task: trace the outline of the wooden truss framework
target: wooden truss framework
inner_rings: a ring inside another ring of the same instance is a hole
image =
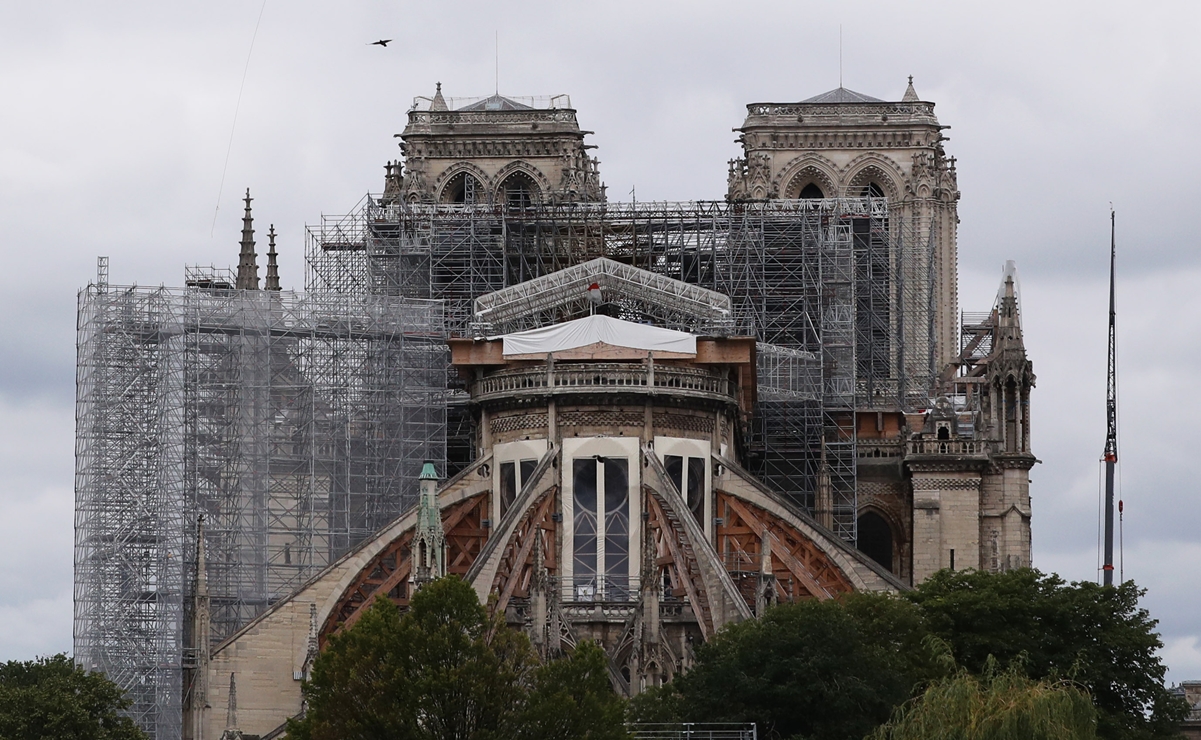
[[[558,486],[551,486],[529,507],[505,548],[490,591],[498,595],[497,610],[503,613],[512,597],[524,598],[528,596],[537,576],[535,572],[535,547],[540,547],[543,567],[550,573],[557,573],[556,532],[557,525],[553,520],[553,506],[558,490]]]
[[[751,609],[755,609],[764,579],[770,586],[770,600],[827,599],[854,588],[831,558],[794,527],[768,511],[722,490],[715,491],[719,520],[716,531],[718,551]],[[664,599],[684,599],[691,608],[704,639],[709,639],[716,631],[708,589],[697,554],[684,526],[654,488],[644,484],[645,509],[654,562],[650,572],[657,585],[662,582]],[[537,560],[551,574],[558,572],[557,527],[553,517],[558,486],[550,486],[532,503],[506,545],[491,590],[498,595],[497,608],[503,611],[513,598],[528,598],[536,579]],[[380,593],[402,608],[408,606],[410,591],[412,529],[407,529],[375,555],[343,593],[319,633],[319,643],[323,648],[329,636],[355,624]],[[442,515],[447,545],[447,573],[465,576],[485,545],[488,531],[483,524],[489,513],[490,495],[486,491],[446,508]]]
[[[412,570],[411,549],[413,530],[408,528],[376,554],[343,592],[319,633],[319,645],[323,648],[330,635],[338,633],[356,623],[375,600],[376,595],[383,595],[400,607],[407,607],[410,598],[409,579]],[[489,499],[488,493],[481,493],[449,507],[441,513],[447,548],[447,572],[463,576],[479,554],[486,539],[487,530],[483,526],[483,519],[487,518]]]
[[[746,570],[757,572],[769,571],[776,600],[794,601],[805,598],[827,599],[839,594],[853,592],[853,586],[833,561],[807,537],[776,516],[725,491],[715,490],[718,514],[722,523],[717,526],[717,546],[730,571]],[[771,564],[764,562],[765,547]],[[750,606],[756,605],[748,598]]]
[[[651,486],[643,485],[643,492],[646,502],[645,510],[649,515],[648,524],[652,532],[655,561],[655,578],[662,578],[665,570],[671,586],[666,590],[665,596],[676,598],[686,598],[693,611],[704,639],[708,640],[716,631],[706,586],[697,557],[683,525],[659,498],[659,494]]]

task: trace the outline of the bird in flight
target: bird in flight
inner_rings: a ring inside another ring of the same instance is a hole
[[[386,47],[388,43],[392,42],[392,39],[383,39],[376,41],[367,45],[378,45],[382,47]]]

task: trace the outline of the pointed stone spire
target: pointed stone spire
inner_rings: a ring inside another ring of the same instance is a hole
[[[238,728],[237,707],[237,697],[235,673],[231,672],[230,677],[227,704],[226,730],[236,732]]]
[[[240,255],[235,287],[238,289],[259,290],[257,255],[254,250],[255,244],[253,237],[253,218],[251,208],[252,199],[248,187],[244,200],[245,206]]]
[[[439,83],[438,81],[435,95],[431,102],[430,111],[445,111],[449,110],[448,106],[445,99],[442,94],[440,81]]]
[[[441,515],[436,499],[438,477],[433,462],[426,461],[419,477],[420,491],[418,518],[411,548],[414,564],[412,581],[415,589],[445,575],[445,539]]]
[[[207,575],[204,528],[204,518],[202,514],[198,519],[197,530],[197,562],[196,583],[195,587],[197,600],[202,598],[207,601],[209,594],[207,584]]]
[[[201,737],[206,718],[205,709],[209,707],[208,690],[211,640],[210,598],[207,580],[206,549],[203,516],[199,516],[197,524],[196,557],[196,570],[192,611],[192,647],[196,656],[191,683],[192,695],[187,709],[188,715],[185,726],[191,725],[193,737]]]
[[[908,78],[908,87],[902,98],[901,102],[919,102],[920,100],[913,85],[913,77],[911,74]]]
[[[272,291],[281,291],[279,280],[277,260],[277,255],[275,247],[275,233],[273,223],[269,227],[269,245],[267,270],[265,282],[265,290]]]
[[[1020,339],[1020,289],[1018,285],[1016,263],[1012,260],[1008,260],[1004,265],[1002,282],[996,301],[996,308],[998,319],[998,328],[1002,330],[1003,339]]]

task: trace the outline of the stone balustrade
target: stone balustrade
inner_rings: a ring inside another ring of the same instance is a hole
[[[727,378],[702,369],[659,365],[651,368],[643,364],[599,363],[595,364],[554,366],[549,372],[545,365],[505,370],[476,381],[472,387],[473,400],[483,401],[526,396],[589,394],[667,394],[730,403],[737,403],[737,386]]]
[[[941,455],[986,457],[990,451],[988,442],[981,440],[967,440],[961,439],[943,440],[922,439],[918,440],[909,440],[909,455]]]

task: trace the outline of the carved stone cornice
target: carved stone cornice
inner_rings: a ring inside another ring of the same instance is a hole
[[[912,474],[947,472],[980,473],[985,470],[989,464],[988,458],[979,458],[939,456],[910,456],[905,459],[904,464]]]
[[[1030,470],[1034,464],[1039,462],[1033,454],[1027,453],[998,453],[993,455],[990,461],[992,465],[999,469],[1013,469]]]
[[[500,126],[540,122],[545,123],[568,124],[578,129],[578,124],[575,111],[567,108],[558,109],[503,111],[409,111],[406,133],[411,129],[443,125],[479,125]]]
[[[813,131],[782,129],[778,131],[762,131],[744,136],[744,147],[747,152],[760,152],[797,150],[864,149],[883,151],[930,149],[937,145],[937,133],[885,130],[847,130]]]
[[[962,478],[931,478],[915,476],[911,481],[914,491],[939,491],[962,490],[979,490],[982,479],[978,477]]]
[[[413,156],[440,159],[498,158],[530,157],[553,158],[582,154],[585,150],[578,139],[570,139],[560,136],[516,139],[465,138],[453,137],[430,139],[408,142],[407,150]]]

